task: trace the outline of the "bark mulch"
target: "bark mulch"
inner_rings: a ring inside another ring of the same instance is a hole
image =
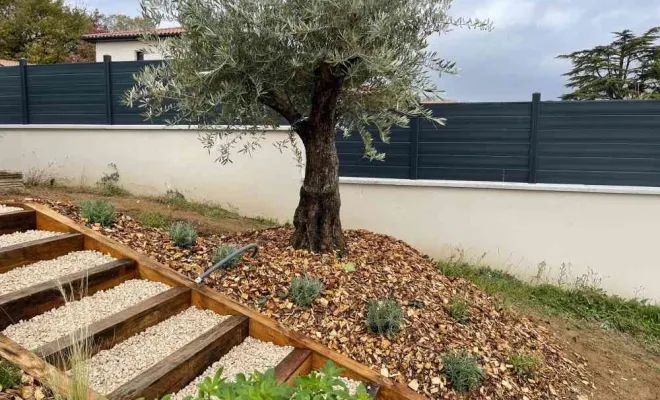
[[[429,258],[405,243],[392,237],[361,230],[345,230],[348,254],[343,258],[294,250],[288,245],[292,230],[285,227],[220,236],[199,237],[194,249],[185,250],[174,247],[170,242],[166,231],[147,227],[129,216],[120,214],[115,224],[108,228],[93,226],[96,230],[143,253],[192,278],[210,266],[212,251],[220,244],[257,244],[261,247],[257,258],[244,257],[235,268],[215,273],[204,282],[232,298],[374,369],[383,375],[404,383],[428,397],[439,399],[469,398],[480,399],[587,399],[593,387],[585,360],[577,354],[568,354],[545,328],[503,307],[498,300],[486,294],[467,281],[447,277],[441,274]],[[454,349],[464,349],[478,356],[478,365],[486,372],[482,385],[467,397],[455,392],[443,374],[442,354]],[[385,298],[395,298],[402,304],[405,318],[403,329],[396,336],[384,337],[370,332],[365,324],[368,302]],[[297,307],[287,297],[291,278],[305,275],[320,279],[325,286],[322,293],[310,308]],[[541,362],[533,378],[518,378],[508,360],[515,352],[532,354]],[[460,324],[450,317],[448,304],[453,297],[465,300],[469,308],[469,319]],[[56,210],[81,223],[85,223],[74,204],[44,201]],[[356,266],[352,273],[343,268],[348,261]]]

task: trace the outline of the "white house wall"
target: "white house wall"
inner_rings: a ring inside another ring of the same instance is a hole
[[[96,62],[103,62],[103,55],[110,55],[113,61],[136,61],[136,51],[144,51],[144,60],[159,60],[163,58],[161,54],[148,42],[142,42],[135,40],[131,41],[120,41],[98,42],[96,44]]]

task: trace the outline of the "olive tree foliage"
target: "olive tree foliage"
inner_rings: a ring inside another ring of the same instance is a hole
[[[384,160],[385,156],[374,148],[372,132],[387,144],[392,126],[406,127],[411,117],[421,117],[443,124],[421,102],[426,99],[437,99],[441,93],[434,83],[433,73],[455,72],[455,64],[427,49],[429,36],[445,33],[455,27],[490,28],[489,22],[450,17],[449,12],[451,0],[142,0],[143,14],[154,21],[177,20],[186,31],[181,37],[162,40],[158,45],[167,60],[162,65],[146,67],[137,77],[137,85],[127,93],[128,103],[142,107],[147,117],[167,115],[170,123],[196,123],[204,129],[202,140],[206,149],[218,148],[220,163],[229,163],[233,150],[249,153],[258,148],[265,131],[278,127],[282,119],[291,127],[289,139],[278,144],[283,147],[290,145],[302,159],[303,152],[297,145],[296,135],[304,147],[305,176],[300,192],[300,201],[294,216],[295,229],[291,242],[294,247],[325,252],[345,248],[339,215],[340,203],[335,133],[361,135],[367,160]]]
[[[421,116],[442,124],[421,102],[440,98],[441,92],[431,78],[431,73],[455,73],[455,63],[442,58],[435,52],[427,50],[429,35],[445,33],[456,27],[489,29],[490,25],[487,21],[450,17],[450,0],[142,0],[143,14],[154,21],[177,20],[185,30],[184,36],[159,40],[159,47],[168,61],[160,66],[150,66],[137,76],[138,85],[128,92],[128,103],[143,108],[147,117],[171,115],[170,123],[200,123],[209,129],[203,141],[209,149],[227,138],[220,146],[220,163],[230,162],[233,148],[243,142],[242,152],[250,152],[262,137],[259,133],[280,125],[282,115],[294,129],[309,117],[313,106],[315,74],[319,66],[328,65],[334,68],[333,73],[345,76],[337,109],[337,126],[345,135],[360,134],[365,146],[365,157],[383,160],[384,154],[376,152],[368,127],[373,126],[382,140],[387,144],[391,126],[408,126],[410,116]],[[241,134],[228,136],[239,125]]]

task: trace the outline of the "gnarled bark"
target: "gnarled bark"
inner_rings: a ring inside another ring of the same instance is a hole
[[[317,131],[304,138],[306,158],[305,177],[303,184],[300,190],[300,200],[294,216],[295,231],[292,240],[293,247],[299,249],[306,249],[316,252],[330,252],[334,250],[344,251],[345,247],[340,218],[340,200],[338,176],[338,158],[334,138],[334,131],[326,132]]]

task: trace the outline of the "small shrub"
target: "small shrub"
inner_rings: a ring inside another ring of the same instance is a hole
[[[462,392],[469,392],[479,387],[484,376],[484,372],[477,364],[477,357],[471,355],[465,350],[455,351],[443,355],[442,359],[444,366],[443,372],[455,390]]]
[[[120,186],[119,183],[120,176],[116,164],[110,163],[108,165],[112,171],[111,173],[104,173],[100,179],[97,183],[101,193],[107,196],[125,196],[130,194],[127,190]]]
[[[225,245],[217,247],[214,251],[212,258],[212,262],[214,265],[238,249],[236,246],[230,245]],[[224,265],[224,268],[231,268],[237,265],[240,261],[242,257],[242,254],[239,254]]]
[[[512,365],[514,373],[520,378],[524,379],[533,378],[536,374],[538,366],[538,362],[537,358],[530,354],[519,352],[509,356],[508,363]]]
[[[91,224],[99,223],[103,226],[108,226],[115,222],[116,216],[114,208],[107,200],[87,200],[80,203],[80,207],[81,215]]]
[[[309,306],[318,296],[322,290],[323,286],[321,281],[317,279],[313,279],[307,276],[303,278],[294,278],[291,283],[289,291],[292,301],[299,306]]]
[[[373,301],[369,304],[367,316],[367,324],[370,330],[375,333],[384,334],[388,335],[397,333],[401,329],[401,325],[403,317],[402,309],[398,301],[391,299],[387,299],[379,301]]]
[[[191,247],[196,243],[197,235],[195,227],[191,223],[183,221],[179,221],[174,223],[170,226],[169,233],[169,237],[173,244],[178,247],[183,248],[187,248]]]
[[[15,388],[20,386],[21,382],[22,374],[20,368],[13,364],[3,359],[0,359],[0,388]]]
[[[162,198],[162,202],[169,205],[182,205],[187,203],[187,200],[183,194],[176,189],[168,189],[165,194]]]
[[[467,302],[465,300],[458,298],[451,298],[448,304],[449,312],[450,316],[455,320],[460,323],[465,323],[469,318],[470,314]]]
[[[143,212],[138,215],[137,219],[142,223],[147,226],[155,228],[166,228],[170,226],[173,222],[171,217],[158,213]]]

